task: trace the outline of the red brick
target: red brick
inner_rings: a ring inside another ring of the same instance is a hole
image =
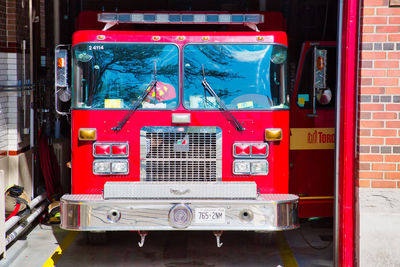
[[[397,119],[397,113],[389,112],[377,112],[373,113],[373,119]],[[393,128],[391,127],[390,127],[388,128]]]
[[[397,61],[375,61],[374,64],[374,68],[399,68],[399,62]]]
[[[400,155],[386,155],[384,158],[386,162],[395,162],[399,163],[400,161]],[[399,174],[400,176],[400,173]]]
[[[383,87],[371,87],[361,86],[360,89],[360,94],[364,95],[369,94],[384,94],[385,92],[385,88]]]
[[[381,34],[362,34],[361,39],[362,42],[386,42],[387,40],[387,35]]]
[[[362,26],[361,29],[361,33],[375,33],[375,26]]]
[[[371,184],[372,188],[396,188],[396,181],[382,181],[384,180],[380,181],[374,180],[370,182],[372,183]]]
[[[360,129],[359,132],[359,136],[371,136],[371,130],[369,129]]]
[[[397,180],[400,179],[400,172],[385,172],[384,175],[384,179],[393,179]]]
[[[386,128],[400,128],[400,121],[387,121],[386,124]],[[398,114],[394,113],[392,113],[396,115]]]
[[[387,104],[386,106],[386,110],[389,111],[400,111],[400,104]]]
[[[372,85],[372,79],[370,78],[361,78],[360,80],[360,84],[361,86]]]
[[[388,70],[387,71],[387,76],[390,77],[400,77],[400,70],[396,70],[390,69]]]
[[[394,86],[399,85],[398,78],[375,78],[373,82],[374,85],[381,86]]]
[[[396,171],[396,164],[388,163],[375,163],[373,164],[372,165],[372,170],[381,171]]]
[[[359,171],[358,176],[361,179],[383,179],[383,172],[367,171]]]
[[[386,94],[388,95],[392,94],[399,95],[400,93],[400,87],[390,87],[386,88]]]
[[[400,24],[400,17],[389,17],[389,24]]]
[[[375,137],[376,138],[372,137],[361,137],[360,140],[360,145],[382,145],[384,144],[384,140],[383,138]]]
[[[399,33],[400,31],[400,26],[376,26],[376,33]]]
[[[362,18],[362,22],[364,25],[369,24],[374,24],[372,25],[381,24],[387,24],[387,17],[379,17],[374,16],[370,17],[366,17]],[[397,24],[395,23],[389,23],[392,24]]]
[[[382,162],[383,160],[383,155],[377,154],[360,154],[359,157],[360,162]]]
[[[386,59],[386,52],[371,52],[365,51],[363,50],[360,54],[360,58],[361,60],[368,59]]]
[[[360,104],[360,109],[358,110],[363,111],[383,111],[384,109],[384,105],[382,104]]]
[[[397,136],[397,130],[385,129],[376,129],[375,131],[374,129],[372,135],[375,136],[389,137],[393,137]]]
[[[388,37],[388,41],[392,42],[396,42],[400,41],[400,34],[390,34]]]
[[[375,8],[369,8],[363,7],[361,11],[363,17],[368,16],[376,15],[375,14]]]
[[[364,0],[363,3],[363,5],[367,7],[372,6],[387,6],[388,4],[388,0]]]
[[[386,75],[386,70],[371,70],[361,69],[360,73],[361,77],[367,78],[365,77],[385,77]]]
[[[360,67],[363,69],[372,68],[373,64],[373,61],[371,60],[368,61],[364,60],[360,60]]]
[[[366,180],[360,179],[362,180],[357,180],[357,185],[360,187],[369,188],[371,186],[371,182],[370,180]]]
[[[360,163],[358,167],[359,170],[370,170],[370,163]]]
[[[375,15],[375,8],[373,8],[363,7],[361,10],[361,16],[365,17],[366,16],[371,16]]]
[[[387,54],[387,58],[390,59],[400,59],[400,52],[388,52]]]
[[[400,15],[400,9],[398,8],[377,8],[376,11],[376,15]]]
[[[385,143],[385,144],[390,145],[400,145],[400,138],[386,138]]]
[[[371,121],[361,120],[360,123],[360,127],[363,128],[383,128],[384,126],[384,121]]]
[[[371,112],[359,112],[359,118],[362,119],[371,119]]]

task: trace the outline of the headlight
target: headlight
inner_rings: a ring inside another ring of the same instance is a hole
[[[248,161],[242,161],[236,160],[238,161],[234,161],[234,174],[249,174],[250,172],[250,162]]]
[[[95,160],[93,163],[93,173],[99,175],[113,175],[128,174],[129,172],[129,165],[128,160]]]
[[[119,161],[117,162],[112,162],[112,173],[119,173],[119,174],[123,173],[127,174],[129,170],[128,166],[128,162],[126,161]]]
[[[238,175],[242,174],[242,175],[246,174],[251,175],[267,175],[269,170],[267,160],[235,160],[233,163],[233,173]]]
[[[93,166],[93,173],[96,174],[101,174],[110,173],[111,171],[111,162],[109,161],[94,161]]]
[[[253,174],[264,175],[268,174],[268,162],[264,160],[265,161],[253,161],[251,164],[251,173]]]

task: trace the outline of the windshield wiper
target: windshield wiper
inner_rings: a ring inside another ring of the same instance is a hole
[[[211,87],[206,80],[204,68],[203,64],[202,66],[202,70],[203,74],[202,84],[205,90],[207,90],[211,96],[213,96],[218,104],[221,110],[227,115],[227,119],[231,121],[234,125],[236,130],[240,131],[244,131],[245,129],[240,123],[233,115],[228,109],[216,93]],[[206,97],[205,95],[205,100],[207,101]]]
[[[151,81],[146,87],[146,89],[138,99],[137,99],[129,110],[125,115],[121,121],[122,122],[119,122],[117,126],[110,128],[114,131],[120,131],[122,128],[132,115],[138,108],[143,101],[153,89],[154,87],[155,93],[156,95],[157,93],[156,89],[157,83],[157,72],[156,61],[155,63],[155,69],[154,80]]]

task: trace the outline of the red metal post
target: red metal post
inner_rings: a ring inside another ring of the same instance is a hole
[[[337,190],[338,202],[338,235],[337,260],[338,266],[353,266],[356,264],[355,259],[356,252],[355,239],[355,186],[356,142],[357,110],[357,91],[358,69],[358,47],[359,25],[359,16],[360,8],[358,0],[342,0],[342,7],[341,30],[341,65],[340,96],[339,129],[338,165],[339,181]]]

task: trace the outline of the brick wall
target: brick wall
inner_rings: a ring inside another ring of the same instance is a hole
[[[386,188],[400,188],[400,82],[400,7],[389,7],[389,0],[362,0],[360,48],[359,101],[358,141],[359,145],[358,184],[361,187]]]

